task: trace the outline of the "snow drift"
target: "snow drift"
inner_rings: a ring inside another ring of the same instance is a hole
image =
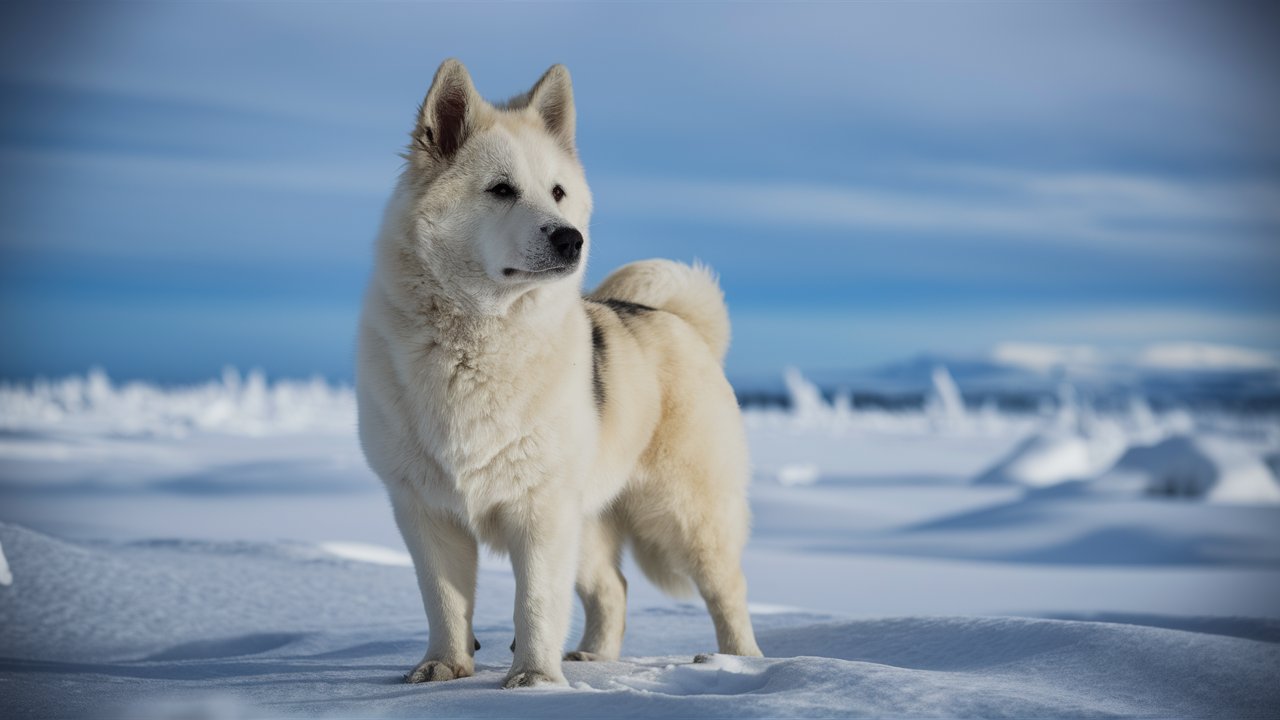
[[[449,683],[407,686],[399,676],[420,654],[425,636],[411,570],[334,558],[318,548],[294,544],[176,542],[73,545],[4,524],[0,536],[24,582],[0,591],[5,643],[5,710],[17,717],[77,716],[101,718],[194,714],[216,706],[238,717],[314,715],[492,717],[594,717],[975,716],[1060,717],[1066,715],[1263,717],[1280,704],[1278,627],[1269,621],[1238,620],[1227,629],[1203,622],[1198,632],[1161,626],[1158,619],[1131,618],[1125,623],[986,617],[910,617],[854,621],[778,612],[755,617],[767,658],[711,657],[709,663],[691,664],[692,653],[711,642],[709,622],[698,611],[631,612],[627,656],[618,662],[566,664],[570,688],[520,692],[498,690],[509,659],[511,581],[488,575],[477,613],[477,675]]]
[[[1171,437],[1153,445],[1130,448],[1111,468],[1095,480],[1096,486],[1102,489],[1159,497],[1201,499],[1214,503],[1280,503],[1280,485],[1262,458],[1235,443],[1221,439],[1217,440],[1180,435]]]

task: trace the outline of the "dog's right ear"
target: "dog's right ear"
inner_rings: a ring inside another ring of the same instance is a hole
[[[432,85],[420,109],[411,147],[414,153],[426,153],[430,156],[445,160],[451,159],[462,145],[473,128],[475,119],[481,100],[465,67],[458,60],[450,58],[444,61],[436,72]]]

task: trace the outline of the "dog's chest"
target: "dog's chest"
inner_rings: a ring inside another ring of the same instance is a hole
[[[497,358],[477,354],[467,355],[443,350],[419,355],[419,385],[410,391],[412,411],[421,419],[418,442],[445,472],[442,479],[471,503],[489,504],[520,496],[545,473],[546,466],[555,462],[556,448],[548,442],[547,419],[539,411],[538,392],[518,368]]]

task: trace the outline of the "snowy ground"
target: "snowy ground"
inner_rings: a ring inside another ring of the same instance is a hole
[[[622,662],[566,665],[570,689],[499,691],[510,656],[513,581],[504,560],[484,560],[476,611],[478,675],[445,684],[403,685],[400,676],[421,657],[427,633],[415,583],[379,485],[365,468],[354,439],[351,393],[317,383],[272,385],[230,374],[219,383],[187,390],[113,386],[100,376],[30,388],[0,387],[0,582],[0,714],[6,717],[555,716],[1037,716],[1098,715],[1274,717],[1280,705],[1280,511],[1274,468],[1280,455],[1280,423],[1275,419],[1154,414],[1139,403],[1122,415],[1098,416],[1069,397],[1053,413],[1035,417],[964,411],[944,376],[927,412],[894,415],[827,406],[797,377],[790,378],[795,413],[750,413],[747,422],[758,472],[752,487],[756,529],[746,560],[753,614],[766,659],[688,660],[715,647],[711,623],[698,605],[661,596],[632,571],[627,641]]]

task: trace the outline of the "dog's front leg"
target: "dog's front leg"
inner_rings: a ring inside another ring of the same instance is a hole
[[[509,547],[516,580],[515,635],[515,655],[512,667],[504,683],[505,688],[525,687],[551,683],[564,684],[561,661],[571,613],[573,587],[577,564],[577,547],[583,518],[575,506],[544,502],[512,519],[508,532]]]
[[[410,683],[451,680],[471,676],[474,671],[473,655],[476,645],[471,627],[478,560],[477,541],[454,517],[426,506],[414,491],[406,489],[393,494],[394,515],[414,562],[429,627],[428,648],[424,658],[405,678]]]

